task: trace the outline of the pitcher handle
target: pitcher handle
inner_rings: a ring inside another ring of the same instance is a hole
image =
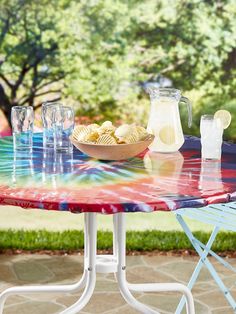
[[[190,128],[192,124],[192,105],[190,101],[187,97],[182,96],[180,100],[180,102],[185,103],[187,105],[188,115],[188,127]]]

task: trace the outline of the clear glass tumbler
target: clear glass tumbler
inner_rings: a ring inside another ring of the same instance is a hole
[[[198,188],[200,189],[203,194],[208,195],[215,195],[223,192],[224,190],[224,185],[222,181],[221,165],[221,161],[219,160],[206,160],[202,159],[201,164],[201,169]]]
[[[31,106],[23,107],[25,106],[14,106],[11,111],[11,119],[13,135],[13,140],[14,150],[32,150],[33,140],[32,141],[33,136],[33,132],[34,114],[33,107]]]
[[[221,152],[223,132],[223,126],[221,120],[216,118],[215,119],[213,115],[203,115],[201,118],[200,126],[201,140],[201,150],[202,158],[205,159],[216,160],[220,160],[221,158]]]
[[[41,115],[43,123],[43,142],[44,148],[55,148],[56,135],[55,134],[55,125],[59,123],[58,116],[60,119],[61,113],[61,109],[62,105],[60,103],[52,102],[47,102],[42,104],[42,108]]]
[[[59,151],[64,151],[69,152],[73,151],[73,146],[69,138],[73,131],[74,125],[74,110],[70,107],[66,106],[62,106],[61,109],[61,115],[57,117],[56,122],[56,150]]]
[[[24,149],[26,150],[15,150],[14,153],[12,178],[12,182],[15,184],[20,183],[18,184],[22,184],[26,187],[32,185],[32,181],[34,180],[34,165],[33,161],[32,150],[28,149]]]

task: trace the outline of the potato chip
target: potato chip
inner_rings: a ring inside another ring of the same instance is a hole
[[[148,134],[145,128],[138,126],[134,124],[123,124],[117,128],[113,125],[111,121],[106,121],[100,126],[96,123],[86,126],[82,125],[78,125],[74,130],[72,136],[77,140],[81,142],[89,143],[94,144],[112,145],[119,144],[128,144],[135,143],[139,141],[144,139]]]
[[[105,134],[110,134],[114,133],[116,129],[115,126],[112,125],[111,121],[106,121],[97,129],[99,130],[97,130],[100,135]]]
[[[108,120],[109,121],[106,121],[102,123],[102,127],[109,127],[113,126],[112,122]]]
[[[92,131],[96,131],[100,126],[98,124],[94,123],[95,124],[89,124],[87,127]]]
[[[117,144],[116,140],[115,139],[115,138],[108,134],[104,134],[100,135],[97,141],[97,144],[112,145]]]
[[[115,130],[115,136],[116,136],[120,139],[124,137],[125,137],[131,133],[132,127],[133,126],[126,124],[124,124],[120,126]]]
[[[127,136],[122,138],[125,143],[128,144],[134,143],[139,141],[139,135],[136,133],[134,132],[132,133]]]
[[[72,135],[76,140],[77,138],[81,133],[82,132],[83,132],[86,127],[87,126],[81,125],[77,125],[74,129]]]
[[[138,140],[139,142],[140,135],[136,126],[137,125],[132,124],[132,125],[125,124],[123,125],[122,125],[116,129],[115,134],[119,140],[118,142],[120,143],[124,143],[128,144],[137,142]]]
[[[141,140],[145,138],[146,136],[147,138],[148,133],[146,129],[144,127],[140,126],[134,126],[136,127],[136,131],[137,131],[139,136],[139,140]]]
[[[73,135],[78,141],[84,141],[85,136],[86,136],[91,133],[90,129],[86,126],[82,126],[81,125],[77,126],[74,130]]]
[[[96,143],[98,138],[99,138],[99,136],[98,132],[94,131],[90,132],[90,133],[85,135],[83,140],[86,142],[95,143]]]

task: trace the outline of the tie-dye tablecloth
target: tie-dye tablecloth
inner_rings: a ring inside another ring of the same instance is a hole
[[[64,153],[55,153],[51,150],[42,150],[42,134],[35,134],[33,152],[13,152],[12,137],[7,137],[0,139],[0,204],[6,204],[20,206],[26,208],[36,208],[76,212],[97,212],[107,214],[112,214],[118,212],[149,212],[157,210],[174,210],[189,207],[199,207],[212,203],[227,202],[236,200],[236,144],[223,143],[222,161],[202,161],[200,153],[200,142],[198,138],[192,137],[186,137],[185,143],[179,152],[171,154],[153,153],[147,150],[137,157],[123,161],[101,161],[90,158],[76,149],[72,154]]]

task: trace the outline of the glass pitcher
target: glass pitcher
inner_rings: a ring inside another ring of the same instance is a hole
[[[182,102],[187,105],[188,113],[188,126],[191,127],[192,121],[192,107],[190,101],[185,97],[181,96],[180,90],[169,88],[163,88],[149,87],[147,90],[150,96],[151,102],[151,108],[147,127],[147,131],[155,136],[154,140],[148,148],[152,151],[161,152],[165,153],[174,152],[178,151],[184,142],[184,137],[180,117],[178,104]]]

